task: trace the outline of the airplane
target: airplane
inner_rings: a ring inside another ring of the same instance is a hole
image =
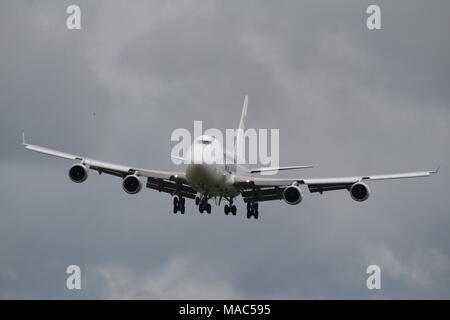
[[[303,192],[300,186],[305,185],[311,193],[331,191],[344,189],[348,190],[352,199],[359,202],[366,201],[370,197],[369,181],[420,177],[425,177],[438,172],[439,170],[389,174],[328,178],[277,178],[255,177],[251,174],[273,171],[310,168],[313,166],[268,167],[264,168],[250,169],[238,164],[237,159],[241,158],[244,143],[248,102],[248,96],[245,97],[234,149],[233,158],[234,165],[227,165],[216,159],[205,159],[200,147],[220,143],[213,136],[203,135],[195,138],[186,158],[180,158],[188,163],[185,172],[164,171],[145,169],[106,162],[26,143],[24,132],[22,136],[22,144],[28,150],[78,162],[70,167],[68,174],[70,179],[76,183],[83,183],[88,177],[89,169],[102,173],[113,175],[121,178],[123,190],[129,194],[136,194],[141,191],[144,183],[147,188],[170,194],[173,198],[173,213],[185,214],[185,198],[194,199],[200,213],[206,212],[211,213],[210,199],[214,198],[219,207],[223,198],[229,203],[224,206],[224,214],[236,216],[237,210],[234,199],[241,195],[247,207],[247,218],[259,219],[259,203],[274,200],[283,200],[290,205],[296,205],[303,201]]]

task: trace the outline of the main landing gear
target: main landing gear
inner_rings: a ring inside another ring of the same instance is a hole
[[[256,219],[258,219],[259,214],[258,209],[258,203],[253,203],[247,202],[247,217],[249,220],[252,216]]]
[[[211,213],[211,204],[208,203],[207,198],[206,196],[201,199],[197,198],[196,199],[196,205],[198,201],[198,204],[199,208],[199,212],[202,213],[205,211],[209,214]],[[198,199],[200,200],[197,201],[197,199]]]
[[[225,215],[229,215],[227,214],[232,213],[233,216],[235,216],[237,212],[237,209],[235,205],[233,205],[233,201],[232,199],[228,202],[230,202],[229,206],[228,204],[224,206],[224,211]]]
[[[176,196],[173,199],[173,213],[176,214],[179,210],[183,215],[185,212],[185,198]]]

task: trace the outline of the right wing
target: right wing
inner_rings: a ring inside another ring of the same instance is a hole
[[[282,193],[286,187],[294,183],[306,185],[311,193],[316,192],[322,193],[328,191],[345,189],[349,190],[353,184],[361,181],[376,180],[382,180],[408,178],[425,177],[438,172],[438,169],[433,171],[425,171],[404,173],[373,175],[345,177],[329,178],[295,178],[291,179],[277,178],[266,178],[254,177],[234,176],[234,185],[239,188],[243,197],[245,202],[258,201],[265,201],[278,199],[282,199]]]
[[[40,146],[25,143],[25,137],[24,134],[22,143],[27,150],[70,160],[77,160],[79,161],[88,168],[96,171],[100,174],[104,173],[124,178],[128,175],[133,174],[147,178],[146,186],[149,188],[168,193],[181,195],[190,198],[195,198],[196,193],[189,185],[183,172],[175,172],[154,170],[122,165],[98,160],[93,159],[77,155],[67,153]]]

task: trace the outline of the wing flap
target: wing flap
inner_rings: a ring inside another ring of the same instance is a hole
[[[308,188],[311,193],[313,193],[317,192],[322,193],[326,191],[332,191],[336,190],[349,189],[352,184],[352,183],[348,184],[308,184]]]
[[[280,200],[284,197],[282,195],[285,188],[275,187],[264,188],[254,187],[254,188],[246,190],[242,190],[241,192],[244,202],[259,202],[275,200]]]
[[[160,178],[156,178],[148,177],[146,186],[151,189],[158,190],[156,191],[168,193],[173,195],[176,194],[188,198],[194,199],[197,193],[188,185],[180,183],[182,182],[168,181]]]

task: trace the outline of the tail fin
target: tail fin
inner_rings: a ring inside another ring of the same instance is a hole
[[[246,95],[244,99],[243,107],[236,138],[235,149],[235,163],[237,163],[239,159],[245,159],[245,140],[244,142],[245,136],[245,130],[247,113],[248,101],[248,95]]]

